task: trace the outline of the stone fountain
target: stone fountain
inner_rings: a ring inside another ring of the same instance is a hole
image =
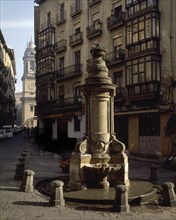
[[[128,201],[130,205],[144,204],[153,202],[154,204],[158,198],[153,184],[148,181],[131,179],[129,182],[128,173],[128,158],[125,152],[125,145],[117,139],[114,130],[114,99],[116,87],[108,75],[108,70],[103,59],[106,51],[100,43],[97,44],[93,45],[90,52],[91,52],[93,58],[90,63],[88,70],[88,76],[85,81],[85,83],[82,87],[82,91],[85,99],[86,133],[82,140],[76,144],[74,151],[71,156],[70,171],[70,176],[59,176],[55,178],[39,182],[36,187],[42,193],[49,196],[53,199],[53,191],[58,191],[55,196],[61,195],[60,190],[61,189],[53,190],[53,187],[57,186],[58,182],[51,182],[56,180],[63,181],[64,198],[67,202],[71,201],[71,206],[74,206],[74,202],[78,203],[101,204],[111,204],[116,209],[120,209],[126,212],[129,211]]]
[[[128,158],[125,152],[125,145],[116,138],[114,131],[114,98],[116,89],[116,85],[113,84],[111,79],[108,75],[108,70],[103,59],[106,52],[105,48],[99,43],[92,46],[90,52],[93,58],[88,68],[88,76],[85,81],[85,83],[82,87],[82,91],[85,99],[86,133],[82,140],[76,145],[71,157],[69,186],[71,190],[79,190],[89,188],[99,188],[108,189],[110,186],[121,185],[129,186],[128,171]]]

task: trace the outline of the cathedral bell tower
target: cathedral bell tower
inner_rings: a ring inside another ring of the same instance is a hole
[[[22,124],[27,127],[34,127],[36,126],[35,111],[34,111],[36,103],[35,100],[36,91],[35,80],[36,69],[35,58],[35,46],[31,39],[31,41],[27,44],[27,47],[24,53],[23,59],[24,67],[24,71],[21,81],[22,79],[22,100],[21,98],[22,104]]]

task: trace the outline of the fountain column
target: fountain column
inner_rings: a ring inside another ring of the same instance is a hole
[[[114,129],[114,99],[116,88],[116,86],[112,83],[112,79],[108,75],[108,70],[105,63],[103,59],[106,51],[100,43],[96,43],[98,44],[93,45],[90,51],[93,58],[88,68],[88,76],[85,81],[85,83],[82,87],[82,91],[84,95],[85,99],[85,105],[86,109],[85,113],[86,119],[86,132],[85,136],[81,142],[77,144],[71,158],[70,171],[70,189],[81,189],[87,186],[86,182],[88,178],[87,175],[88,175],[87,171],[90,170],[95,172],[95,176],[98,175],[102,176],[102,178],[106,180],[105,176],[107,176],[113,166],[116,171],[117,167],[123,166],[123,171],[120,177],[117,178],[120,184],[126,184],[128,180],[128,162],[127,157],[124,152],[126,146],[115,138]],[[101,184],[95,182],[95,186],[103,185],[106,189],[108,185],[107,181],[102,184],[101,180],[98,178],[92,178],[100,180]],[[126,164],[124,169],[124,163]]]

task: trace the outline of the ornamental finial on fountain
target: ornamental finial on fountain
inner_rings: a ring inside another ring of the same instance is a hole
[[[91,48],[90,52],[94,58],[102,56],[104,56],[107,51],[106,50],[103,45],[99,42],[98,42],[94,44],[93,44]]]

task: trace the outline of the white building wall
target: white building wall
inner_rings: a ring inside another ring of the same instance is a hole
[[[85,117],[84,115],[79,117],[81,117],[81,126],[80,131],[74,131],[74,119],[73,119],[70,121],[68,121],[68,137],[71,138],[77,138],[78,140],[83,138],[84,137],[85,129]]]

